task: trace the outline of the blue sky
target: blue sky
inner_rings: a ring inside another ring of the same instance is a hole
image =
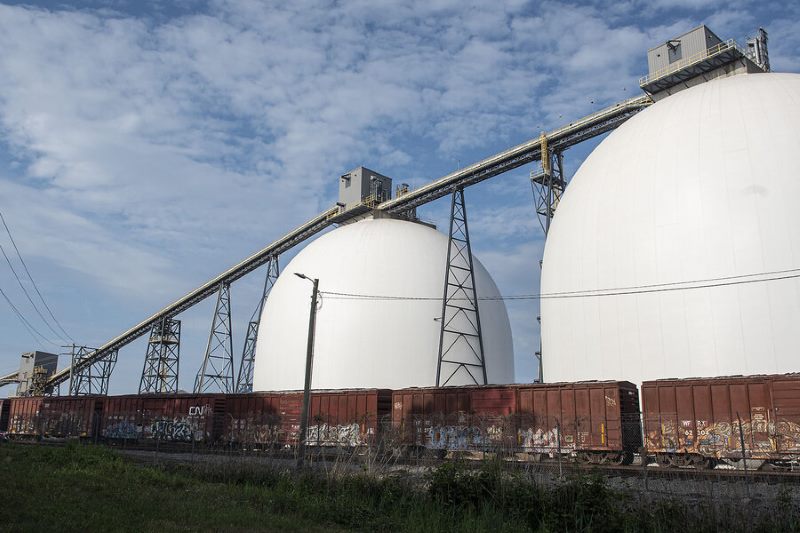
[[[380,2],[128,1],[0,3],[0,207],[23,255],[55,315],[77,342],[97,346],[334,203],[338,175],[362,164],[414,187],[617,101],[639,94],[637,78],[646,73],[646,50],[703,22],[721,37],[743,41],[761,25],[768,30],[772,70],[800,73],[800,3],[667,0],[571,3],[514,1],[468,2],[445,0]],[[473,248],[506,295],[536,293],[543,237],[535,218],[527,168],[522,168],[467,190]],[[63,342],[38,318],[4,261],[0,265],[0,286],[28,319],[54,343],[34,341],[3,301],[0,306],[0,372],[16,369],[20,352],[38,349],[57,352]],[[210,323],[211,300],[183,314],[181,385],[188,389],[199,366]],[[519,381],[535,376],[533,353],[538,343],[535,302],[509,302]],[[133,392],[137,387],[146,345],[140,340],[124,349],[111,384],[112,393]],[[262,281],[258,273],[234,285],[233,295],[237,354]],[[447,218],[447,199],[422,207],[420,216],[441,226]],[[566,152],[567,170],[572,174],[595,143],[587,143]],[[14,251],[3,231],[0,242],[6,251]]]

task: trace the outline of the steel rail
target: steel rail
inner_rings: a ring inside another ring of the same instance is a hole
[[[80,371],[145,334],[156,323],[166,318],[171,318],[215,293],[221,283],[232,283],[267,262],[271,256],[280,254],[336,223],[347,219],[347,212],[342,213],[337,206],[324,212],[206,283],[103,345],[72,368],[62,369],[49,378],[46,385],[51,388],[68,380],[72,374]],[[541,136],[533,139],[429,183],[402,196],[375,206],[376,210],[392,213],[401,213],[449,194],[456,188],[469,186],[536,160],[540,158]],[[651,99],[646,95],[623,101],[545,134],[552,150],[562,150],[613,129],[652,103]]]

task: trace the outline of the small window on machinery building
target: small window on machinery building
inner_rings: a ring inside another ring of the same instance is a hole
[[[667,42],[668,54],[668,59],[670,64],[676,62],[682,58],[681,47],[681,42],[678,40],[672,40]]]

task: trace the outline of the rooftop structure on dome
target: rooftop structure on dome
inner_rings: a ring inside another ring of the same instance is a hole
[[[350,209],[360,204],[366,205],[371,207],[391,199],[392,179],[365,167],[361,166],[341,176],[339,182],[339,204],[346,209]]]
[[[648,51],[648,60],[649,74],[640,79],[640,87],[656,100],[665,97],[692,86],[720,77],[743,73],[757,73],[770,72],[767,48],[767,33],[763,28],[758,30],[757,37],[748,40],[746,49],[741,47],[732,39],[723,41],[704,24],[690,31],[653,48]]]
[[[337,202],[338,212],[334,219],[338,223],[342,223],[356,220],[371,212],[377,205],[392,199],[392,179],[386,176],[365,167],[361,166],[340,176],[339,181],[339,201]]]

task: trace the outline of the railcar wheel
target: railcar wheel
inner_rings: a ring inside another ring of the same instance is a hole
[[[622,464],[624,459],[622,453],[612,453],[608,453],[602,454],[600,460],[601,464],[609,464],[614,466],[618,466]]]
[[[669,454],[663,453],[656,453],[655,457],[657,464],[661,467],[668,467],[673,466],[673,462]]]
[[[694,461],[693,465],[695,469],[700,470],[711,470],[716,466],[716,462],[714,458],[702,456],[698,456]]]
[[[630,465],[633,463],[634,459],[634,455],[632,452],[628,451],[623,451],[621,455],[622,455],[621,461],[621,465],[626,466]]]
[[[590,454],[586,452],[578,452],[576,456],[576,461],[581,464],[590,464],[593,462],[592,459],[591,454]]]

